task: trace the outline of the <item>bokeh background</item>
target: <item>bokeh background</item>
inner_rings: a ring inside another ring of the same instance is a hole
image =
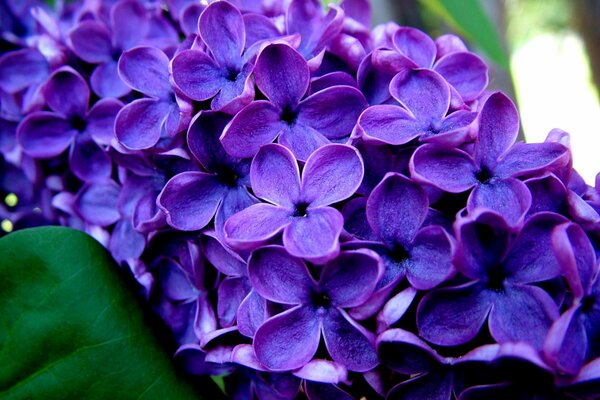
[[[517,102],[521,115],[522,134],[527,141],[536,142],[543,141],[551,128],[559,128],[571,133],[571,144],[574,155],[574,166],[589,184],[593,185],[596,175],[600,170],[600,106],[598,95],[600,84],[600,0],[371,0],[373,7],[373,21],[376,25],[392,19],[403,25],[410,25],[422,29],[435,37],[445,33],[454,32],[465,38],[470,48],[482,55],[491,66],[490,87],[508,93]]]

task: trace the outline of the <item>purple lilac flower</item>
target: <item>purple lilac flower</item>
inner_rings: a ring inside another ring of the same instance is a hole
[[[258,201],[248,193],[247,188],[250,184],[248,177],[250,166],[250,161],[229,156],[224,150],[219,140],[219,136],[230,119],[226,114],[208,111],[199,113],[191,123],[188,132],[187,139],[191,154],[207,172],[192,171],[179,173],[168,181],[157,200],[157,204],[166,214],[168,223],[173,227],[179,230],[189,231],[203,229],[215,215],[215,225],[218,235],[221,236],[224,223],[229,217],[239,212]]]
[[[111,7],[110,16],[110,28],[100,21],[90,20],[85,20],[79,23],[68,35],[70,46],[74,53],[85,62],[97,65],[90,78],[90,84],[94,92],[101,97],[122,97],[132,90],[119,78],[118,69],[119,56],[125,51],[141,43],[147,33],[149,26],[147,12],[143,5],[136,0],[122,0]]]
[[[109,145],[113,137],[113,125],[115,117],[122,106],[121,102],[111,99],[101,100],[88,110],[90,94],[86,81],[75,71],[68,67],[63,67],[53,73],[43,88],[43,93],[50,111],[37,111],[30,114],[20,123],[17,133],[17,141],[26,153],[32,157],[44,159],[56,157],[69,148],[69,163],[75,175],[85,181],[103,180],[109,177],[112,171],[112,161],[101,146]]]
[[[121,79],[131,88],[150,97],[135,100],[124,107],[117,116],[114,130],[117,138],[122,145],[131,150],[138,150],[150,148],[157,144],[161,138],[177,134],[188,125],[191,114],[191,105],[172,90],[169,78],[169,59],[164,52],[155,47],[141,46],[123,53],[120,58],[118,68]]]
[[[250,173],[252,187],[256,196],[269,202],[256,204],[234,215],[224,224],[226,242],[238,249],[253,249],[266,242],[283,230],[283,245],[292,255],[315,261],[326,261],[336,256],[340,248],[338,239],[343,225],[343,216],[331,204],[344,200],[351,196],[360,184],[363,176],[363,162],[357,150],[347,145],[329,144],[319,149],[309,157],[304,167],[301,180],[297,162],[291,152],[281,145],[271,144],[262,147],[253,160]]]
[[[576,375],[587,360],[600,356],[600,350],[594,345],[600,338],[600,280],[598,276],[598,265],[594,249],[582,228],[574,223],[567,223],[560,226],[554,231],[552,239],[556,256],[560,261],[563,272],[575,298],[572,306],[562,314],[552,327],[546,339],[544,350],[548,361],[554,365],[562,372]]]
[[[26,48],[24,49],[15,51],[4,54],[0,57],[0,74],[3,78],[0,82],[0,89],[6,93],[13,94],[29,87],[34,84],[43,82],[48,76],[50,69],[49,63],[43,55],[38,50]]]
[[[504,215],[509,223],[516,224],[521,223],[531,203],[531,196],[525,184],[516,178],[526,175],[542,174],[564,166],[569,157],[569,150],[560,143],[544,143],[534,144],[514,143],[518,132],[518,116],[515,106],[506,96],[500,93],[495,93],[486,101],[479,118],[479,131],[472,155],[458,148],[451,148],[436,144],[428,144],[421,146],[415,151],[410,166],[413,179],[452,193],[459,193],[473,188],[467,203],[467,209],[472,212],[479,207],[486,207]]]
[[[212,98],[211,105],[212,110],[219,110],[230,113],[234,113],[252,101],[254,97],[254,87],[250,78],[254,66],[248,59],[250,55],[244,53],[246,32],[243,17],[239,10],[227,2],[214,2],[203,11],[198,23],[198,29],[200,36],[210,52],[206,53],[198,49],[184,50],[173,59],[173,79],[178,86],[185,95],[195,100],[207,100]]]
[[[387,105],[378,105],[370,107],[361,114],[358,123],[358,128],[362,131],[364,140],[373,140],[395,145],[405,144],[418,137],[420,141],[438,143],[446,145],[457,145],[465,141],[468,127],[477,117],[477,113],[460,110],[447,115],[450,105],[450,88],[444,79],[436,72],[424,69],[406,71],[395,76],[390,83],[390,93],[403,106]]]
[[[322,268],[319,281],[315,282],[303,261],[289,255],[282,246],[268,246],[255,251],[250,258],[248,268],[250,280],[260,295],[271,301],[292,306],[292,308],[265,321],[256,332],[254,340],[254,347],[258,360],[267,368],[273,370],[290,370],[300,368],[310,361],[316,353],[322,332],[328,352],[333,359],[351,370],[364,371],[371,369],[377,364],[377,356],[374,347],[372,335],[348,316],[343,309],[360,305],[370,296],[380,276],[380,262],[375,255],[367,251],[354,251],[342,252],[335,260],[328,263]]]
[[[470,280],[463,285],[435,290],[428,293],[419,304],[417,319],[420,336],[435,344],[449,346],[465,343],[474,338],[487,320],[490,333],[497,342],[526,341],[540,350],[547,332],[558,316],[558,307],[548,293],[534,284],[552,279],[560,275],[560,265],[553,252],[551,240],[553,228],[566,220],[554,213],[539,213],[528,220],[516,238],[511,240],[511,228],[502,216],[487,210],[480,210],[469,217],[459,220],[456,227],[457,247],[454,261],[456,269]],[[513,318],[525,308],[527,312],[527,318]]]
[[[262,145],[267,144],[278,138],[278,142],[291,150],[296,158],[302,161],[306,160],[314,150],[334,140],[339,140],[349,136],[358,116],[366,106],[366,102],[362,94],[355,88],[347,86],[336,86],[325,89],[303,99],[309,87],[310,77],[308,65],[302,56],[290,46],[283,44],[273,44],[266,47],[260,54],[255,66],[254,75],[256,85],[268,99],[253,102],[238,113],[227,127],[221,139],[227,152],[238,157],[252,157]]]

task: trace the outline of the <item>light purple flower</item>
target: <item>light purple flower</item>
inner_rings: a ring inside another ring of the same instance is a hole
[[[342,229],[343,219],[341,213],[329,205],[349,198],[356,191],[363,177],[363,162],[357,150],[347,145],[329,144],[316,151],[309,157],[304,167],[301,180],[297,162],[291,152],[281,145],[271,144],[262,147],[253,160],[250,172],[250,178],[254,194],[258,197],[269,202],[256,204],[232,216],[225,224],[224,228],[226,241],[236,249],[253,249],[266,242],[283,230],[283,243],[289,254],[315,261],[326,261],[335,257],[339,251],[339,236]]]
[[[250,258],[248,268],[250,281],[259,294],[268,300],[293,307],[267,320],[257,330],[254,339],[254,347],[257,358],[268,369],[277,371],[301,368],[311,360],[316,353],[322,333],[328,351],[333,360],[354,371],[367,371],[378,363],[372,334],[352,320],[343,309],[360,305],[370,296],[380,275],[380,262],[373,253],[364,250],[343,252],[335,259],[322,268],[319,281],[315,282],[303,261],[289,255],[282,246],[268,246],[255,251]]]
[[[257,86],[268,99],[256,101],[244,108],[235,116],[223,134],[221,139],[227,152],[238,157],[252,157],[262,145],[270,143],[278,137],[278,142],[291,150],[296,158],[304,162],[314,150],[334,140],[340,140],[350,135],[358,116],[366,106],[364,96],[355,88],[347,86],[336,86],[327,88],[303,99],[309,87],[310,75],[308,65],[302,56],[290,46],[283,44],[273,44],[266,47],[260,54],[255,66],[254,77]]]

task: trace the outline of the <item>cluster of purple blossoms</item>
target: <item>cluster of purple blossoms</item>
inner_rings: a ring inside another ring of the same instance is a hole
[[[192,375],[224,375],[226,394],[235,399],[553,399],[591,399],[600,396],[600,175],[594,187],[587,185],[572,167],[568,133],[554,129],[543,144],[516,142],[519,126],[517,109],[504,94],[487,90],[488,67],[455,36],[447,34],[434,40],[419,30],[390,23],[371,29],[369,0],[345,0],[324,8],[318,0],[236,0],[200,2],[189,0],[91,0],[60,3],[55,10],[36,0],[8,0],[0,11],[3,25],[0,70],[0,217],[6,230],[53,223],[73,227],[93,235],[138,281],[148,301],[171,330],[179,348],[174,356]]]

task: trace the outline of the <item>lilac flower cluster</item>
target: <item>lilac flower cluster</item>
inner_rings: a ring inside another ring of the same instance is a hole
[[[600,392],[600,175],[595,188],[587,185],[572,167],[568,133],[554,129],[543,144],[516,142],[519,126],[516,108],[504,94],[487,90],[488,68],[457,36],[446,35],[433,40],[423,32],[391,23],[371,28],[368,0],[348,0],[323,8],[318,0],[239,0],[200,2],[188,0],[127,0],[67,2],[51,10],[38,1],[8,0],[1,12],[3,53],[0,57],[0,218],[12,229],[57,223],[86,231],[103,244],[122,267],[131,270],[151,304],[172,331],[179,348],[174,356],[191,374],[225,375],[226,393],[232,398],[284,399],[383,398],[397,399],[596,398]]]

